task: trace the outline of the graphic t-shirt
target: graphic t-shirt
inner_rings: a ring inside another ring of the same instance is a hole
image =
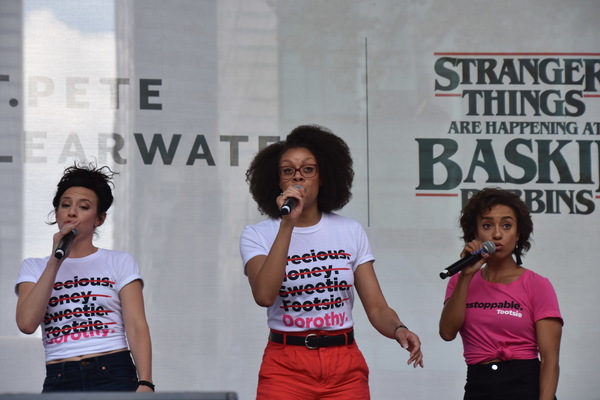
[[[354,300],[354,272],[359,265],[374,260],[365,231],[359,223],[351,219],[332,213],[323,213],[321,220],[315,226],[294,228],[287,258],[286,274],[274,304],[267,309],[268,325],[271,329],[290,332],[313,330],[335,330],[353,327],[352,311]],[[280,220],[269,219],[257,224],[245,227],[240,239],[240,250],[244,265],[255,256],[268,254],[279,229]]]
[[[136,279],[141,279],[138,266],[133,257],[127,253],[103,249],[86,257],[78,258],[66,258],[59,269],[44,319],[40,326],[47,361],[126,348],[127,344],[122,315],[119,293],[122,288]],[[46,267],[49,257],[44,258],[29,258],[24,260],[19,271],[16,285],[25,282],[37,282]]]
[[[518,359],[533,359],[538,357],[535,322],[545,318],[558,318],[562,319],[556,294],[550,281],[530,270],[526,270],[517,280],[508,284],[492,283],[483,279],[481,269],[474,276],[469,286],[466,301],[465,320],[460,332],[463,343],[465,360],[468,366],[495,359],[505,360]],[[455,288],[459,275],[454,275],[448,283],[445,300],[449,299]]]

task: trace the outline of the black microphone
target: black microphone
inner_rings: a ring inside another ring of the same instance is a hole
[[[58,259],[60,259],[64,257],[72,243],[73,240],[75,236],[78,233],[76,229],[74,229],[62,237],[58,245],[54,255]]]
[[[292,210],[297,204],[298,203],[298,199],[292,197],[288,197],[284,202],[280,210],[280,212],[281,216],[289,214]],[[295,185],[293,186],[297,188],[300,189],[304,188],[300,185]]]
[[[459,272],[468,266],[473,264],[477,261],[482,258],[483,253],[492,254],[495,252],[496,248],[495,244],[491,241],[487,241],[482,244],[482,248],[481,248],[472,254],[466,256],[448,267],[440,273],[440,278],[444,279],[453,275]]]

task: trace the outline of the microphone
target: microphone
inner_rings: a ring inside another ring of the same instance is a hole
[[[284,216],[285,215],[289,214],[292,210],[297,204],[299,200],[293,197],[288,197],[284,202],[280,210],[280,215]],[[294,187],[300,189],[304,188],[300,185],[294,185]]]
[[[62,259],[65,255],[70,247],[75,236],[78,233],[76,229],[74,229],[67,234],[63,236],[58,245],[54,255],[58,259]]]
[[[466,256],[448,267],[440,273],[440,278],[444,279],[453,275],[482,258],[483,253],[492,254],[495,252],[496,248],[495,244],[491,241],[487,241],[482,244],[482,248],[481,248],[472,254]]]

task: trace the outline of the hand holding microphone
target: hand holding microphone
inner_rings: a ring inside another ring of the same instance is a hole
[[[294,197],[288,197],[284,202],[280,210],[280,214],[283,216],[289,214],[292,210],[297,204],[298,203],[298,199]],[[299,185],[292,186],[300,190],[303,189],[303,186]]]
[[[78,233],[76,229],[74,229],[62,237],[55,251],[54,255],[57,259],[61,259],[65,256],[69,249],[75,237]]]
[[[496,248],[495,244],[491,241],[487,241],[483,243],[481,248],[473,253],[464,257],[448,267],[440,273],[440,278],[443,279],[452,276],[481,259],[484,253],[491,254],[495,252]]]

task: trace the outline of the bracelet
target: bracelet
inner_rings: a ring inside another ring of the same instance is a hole
[[[401,328],[404,328],[408,330],[407,326],[403,324],[402,324],[400,325],[399,325],[394,329],[393,336],[395,338],[396,331]]]
[[[146,386],[150,388],[154,393],[155,389],[155,385],[151,382],[144,380],[139,380],[138,382],[138,386]]]

